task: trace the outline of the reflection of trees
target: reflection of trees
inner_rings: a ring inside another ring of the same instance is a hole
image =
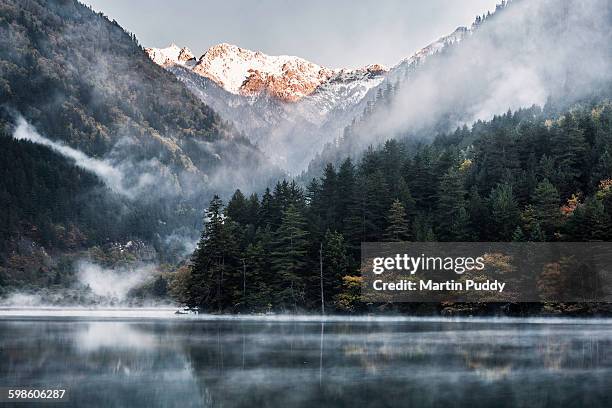
[[[466,350],[463,353],[466,368],[474,372],[480,377],[487,381],[494,381],[501,380],[505,377],[511,375],[513,367],[512,358],[508,357],[504,358],[499,358],[495,352],[487,351],[486,352],[479,348]]]
[[[547,340],[540,349],[539,352],[542,357],[544,366],[550,370],[562,370],[567,364],[567,357],[571,350],[571,342],[567,340],[547,337]]]
[[[529,401],[529,394],[517,377],[530,372],[600,368],[610,368],[606,353],[612,343],[606,330],[593,326],[565,325],[544,326],[443,321],[425,322],[348,322],[214,321],[183,320],[176,322],[158,322],[36,323],[21,325],[0,322],[0,383],[9,376],[22,384],[48,384],[54,379],[78,391],[70,405],[83,406],[94,398],[102,406],[176,406],[178,401],[181,406],[363,406],[366,402],[378,406],[467,405],[479,398],[494,398],[501,387],[524,402]]]
[[[77,321],[61,322],[34,321],[17,323],[12,325],[0,321],[0,384],[7,385],[48,387],[59,386],[68,388],[70,402],[61,405],[68,407],[92,406],[92,401],[101,406],[171,406],[178,398],[182,398],[184,407],[201,406],[200,399],[188,362],[175,341],[168,340],[174,333],[171,326],[148,323],[109,322],[81,322]]]

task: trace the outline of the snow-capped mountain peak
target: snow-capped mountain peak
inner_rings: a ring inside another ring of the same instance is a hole
[[[191,64],[195,64],[195,58],[192,52],[187,47],[181,48],[176,45],[173,42],[171,45],[165,48],[146,48],[145,50],[150,58],[159,65],[178,64],[186,65]]]
[[[418,51],[389,70],[378,63],[355,69],[331,69],[295,56],[283,55],[273,56],[226,43],[222,43],[211,47],[197,59],[191,52],[174,44],[162,49],[147,48],[146,52],[152,60],[174,74],[200,99],[227,120],[231,121],[280,166],[291,171],[302,170],[325,143],[336,140],[344,128],[363,112],[366,107],[384,90],[403,79],[407,72],[448,45],[463,39],[470,30],[461,27],[449,35]]]
[[[222,43],[209,48],[196,62],[189,49],[179,47],[173,44],[165,48],[147,48],[146,51],[151,59],[158,64],[164,66],[175,64],[188,66],[196,73],[211,80],[229,92],[245,96],[254,96],[264,93],[284,102],[295,102],[314,92],[323,84],[341,78],[346,81],[352,76],[358,81],[366,74],[370,77],[383,77],[388,70],[381,65],[375,64],[356,70],[329,69],[298,57],[285,55],[270,56],[258,51],[253,51],[230,44]]]

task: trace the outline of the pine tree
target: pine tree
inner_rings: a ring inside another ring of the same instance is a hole
[[[356,177],[355,172],[355,168],[350,158],[347,158],[341,165],[338,171],[337,180],[337,208],[339,220],[339,230],[344,232],[345,224],[345,220],[348,216],[355,189]]]
[[[260,205],[257,193],[254,193],[249,196],[247,204],[247,211],[249,223],[255,226],[259,225],[259,217]]]
[[[321,197],[321,187],[318,179],[313,178],[306,188],[306,200],[307,208],[306,215],[308,222],[308,230],[313,241],[320,241],[324,230],[323,211],[321,207],[322,206]]]
[[[468,208],[469,230],[472,233],[468,240],[477,239],[486,239],[486,235],[489,216],[488,209],[484,201],[480,195],[477,186],[473,186],[470,190],[468,202],[467,204]]]
[[[366,176],[365,183],[365,201],[364,224],[366,240],[377,241],[381,239],[384,230],[386,210],[390,207],[392,200],[390,199],[388,186],[385,180],[384,174],[379,169],[373,173]]]
[[[536,222],[534,225],[530,235],[529,240],[531,242],[545,242],[546,240],[546,235],[542,229],[539,222]]]
[[[214,308],[222,310],[229,305],[227,299],[232,296],[231,292],[227,293],[225,284],[232,267],[231,258],[236,244],[223,215],[223,204],[219,196],[215,195],[211,201],[205,215],[204,230],[192,258],[192,271],[190,277],[190,281],[188,297],[188,304],[192,306],[202,306],[209,309]]]
[[[320,197],[319,209],[322,222],[322,232],[330,228],[334,230],[338,227],[337,223],[338,215],[337,207],[338,203],[338,183],[336,171],[332,165],[328,164],[324,170],[323,177],[321,178]]]
[[[415,218],[412,229],[413,230],[412,235],[415,241],[420,242],[432,242],[437,241],[429,218],[425,216],[420,212]]]
[[[512,236],[512,241],[515,242],[525,242],[526,240],[524,233],[520,226],[517,226]]]
[[[462,240],[468,237],[469,218],[465,208],[465,198],[466,192],[464,188],[464,182],[461,174],[456,168],[451,168],[442,178],[440,184],[438,194],[437,217],[437,228],[438,232],[437,236],[444,241]]]
[[[584,208],[584,224],[580,227],[584,230],[583,233],[585,239],[589,241],[600,241],[608,239],[608,227],[610,223],[610,219],[604,208],[602,201],[592,197],[585,201]]]
[[[557,190],[547,179],[538,184],[534,192],[532,200],[534,204],[535,214],[536,218],[544,236],[549,239],[552,237],[560,222],[560,210],[559,206],[560,202],[559,194]]]
[[[268,187],[264,192],[259,210],[258,220],[261,227],[265,227],[268,225],[273,227],[277,227],[275,214],[274,203],[273,204],[274,199]]]
[[[405,208],[399,200],[394,200],[387,214],[387,223],[388,225],[385,231],[384,237],[385,241],[394,242],[403,241],[409,239],[410,233],[409,224],[406,215]]]
[[[260,230],[256,235],[255,243],[249,244],[244,253],[244,275],[243,295],[245,310],[250,311],[268,311],[272,306],[272,290],[271,283],[273,280],[270,274],[270,265],[266,249],[269,245],[269,234]]]
[[[519,212],[517,204],[512,191],[512,186],[506,183],[500,183],[491,192],[489,199],[489,204],[491,216],[491,228],[489,232],[494,239],[502,241],[510,240],[519,220]]]
[[[235,221],[241,224],[246,225],[250,222],[249,215],[249,210],[247,200],[241,191],[238,188],[228,203],[226,207],[226,215],[233,219]]]
[[[323,279],[324,295],[326,303],[330,303],[339,291],[342,282],[342,278],[348,273],[348,255],[343,235],[338,232],[327,230],[325,236],[323,244]]]
[[[555,163],[556,170],[554,179],[557,181],[557,185],[561,186],[562,194],[566,197],[573,192],[578,190],[580,178],[583,176],[583,167],[586,161],[588,147],[584,135],[584,130],[579,128],[576,121],[571,113],[567,113],[563,120],[562,126],[553,128],[552,141],[552,152]]]
[[[305,288],[307,279],[305,268],[307,264],[308,243],[305,219],[295,206],[291,205],[284,211],[281,224],[275,234],[274,249],[272,256],[272,266],[277,278],[277,294],[278,303],[286,307],[290,306],[295,310],[304,304]]]
[[[412,163],[406,169],[404,177],[409,183],[410,190],[418,208],[428,211],[434,207],[437,192],[438,176],[435,171],[435,156],[433,148],[426,146],[423,150],[417,153]]]
[[[416,203],[404,178],[401,175],[397,183],[397,189],[395,198],[401,202],[405,209],[408,217],[413,217],[416,213]]]

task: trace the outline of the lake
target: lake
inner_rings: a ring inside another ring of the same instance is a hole
[[[351,407],[426,407],[449,406],[455,407],[506,406],[543,407],[573,406],[612,407],[612,319],[546,319],[344,318],[290,317],[286,316],[256,317],[174,316],[171,310],[32,310],[0,309],[0,387],[66,388],[70,401],[43,406],[80,407],[309,407],[328,406]],[[14,404],[23,407],[29,403]]]

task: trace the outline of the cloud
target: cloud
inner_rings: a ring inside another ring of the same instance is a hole
[[[108,161],[96,159],[88,156],[82,152],[60,142],[53,141],[42,136],[22,117],[18,117],[17,122],[17,126],[12,136],[18,140],[25,140],[48,147],[61,155],[74,161],[75,165],[96,175],[110,188],[116,192],[126,196],[133,197],[132,193],[123,187],[124,176],[119,170],[111,165]]]
[[[152,193],[157,197],[165,195],[175,195],[181,192],[177,184],[176,178],[167,167],[155,158],[134,162],[130,161],[129,157],[121,158],[120,152],[126,145],[132,143],[125,138],[116,144],[116,150],[109,154],[113,159],[108,158],[100,159],[94,158],[59,141],[53,141],[39,134],[34,127],[19,115],[13,137],[18,140],[26,140],[49,148],[74,162],[76,166],[94,174],[107,186],[114,192],[130,199],[134,199],[145,194]]]
[[[88,286],[96,296],[111,298],[115,298],[120,301],[125,300],[130,290],[143,284],[152,277],[156,269],[155,264],[145,264],[131,267],[113,268],[106,268],[92,262],[85,260],[81,260],[76,267],[78,280],[84,285]]]
[[[571,104],[609,87],[612,80],[612,60],[609,55],[611,13],[605,0],[570,0],[562,2],[547,0],[536,1],[514,0],[505,8],[497,12],[469,34],[458,44],[447,47],[440,53],[430,57],[421,65],[400,67],[391,76],[391,81],[400,80],[399,90],[389,108],[380,109],[358,129],[358,148],[394,137],[438,131],[450,131],[459,125],[472,123],[477,120],[489,120],[493,116],[535,104],[543,106],[550,97],[560,104]]]
[[[17,125],[13,137],[18,140],[27,140],[50,148],[60,154],[75,161],[76,165],[99,176],[112,190],[123,193],[122,183],[123,175],[115,168],[105,161],[92,158],[86,155],[82,152],[72,148],[60,142],[55,142],[40,135],[22,116],[17,119]]]
[[[10,294],[5,298],[1,299],[0,305],[14,307],[38,307],[44,304],[40,295],[38,294],[16,292]]]

